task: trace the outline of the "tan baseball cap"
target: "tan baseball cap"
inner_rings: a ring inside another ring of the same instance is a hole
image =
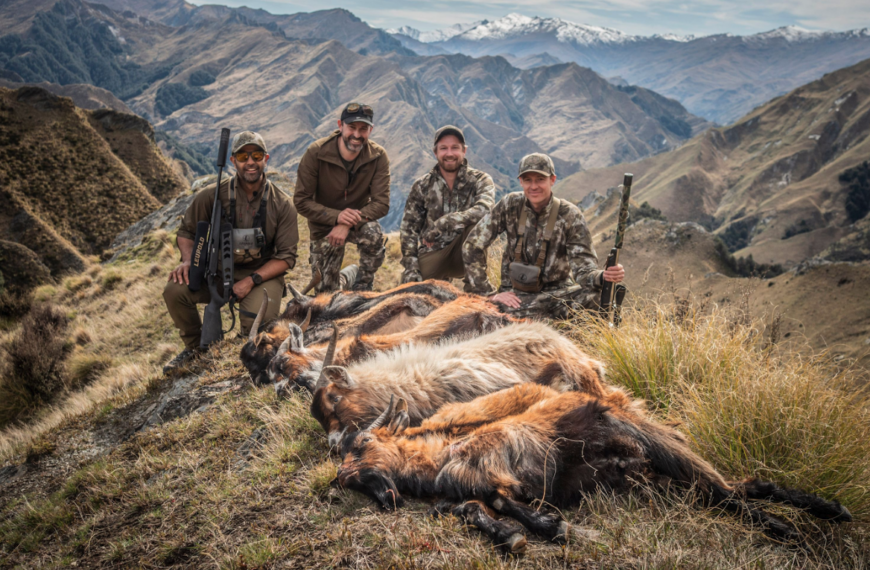
[[[231,154],[235,154],[240,149],[246,145],[253,144],[261,148],[264,152],[269,153],[263,138],[258,133],[251,131],[244,131],[235,135],[232,142]]]
[[[519,165],[519,177],[528,172],[535,172],[549,177],[555,175],[555,168],[552,160],[548,155],[541,153],[533,153],[522,158]]]

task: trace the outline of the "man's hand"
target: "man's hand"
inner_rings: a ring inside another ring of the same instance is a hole
[[[254,285],[253,279],[251,277],[247,277],[235,283],[233,287],[233,292],[238,299],[241,300],[245,298],[250,292],[253,289]]]
[[[506,291],[489,297],[489,301],[497,302],[507,306],[511,308],[520,308],[522,303],[519,298],[514,292],[510,291]]]
[[[353,227],[362,220],[361,212],[358,210],[347,208],[339,213],[337,220],[337,224],[341,225],[345,225],[349,227]]]
[[[432,227],[424,232],[421,238],[422,243],[427,247],[432,247],[434,243],[443,233],[436,227]]]
[[[179,284],[185,284],[189,285],[189,277],[190,261],[184,262],[171,271],[169,278],[169,280]]]
[[[625,271],[621,263],[614,266],[606,269],[603,274],[603,279],[609,282],[618,283],[624,280],[625,275]]]
[[[340,247],[344,245],[350,230],[349,226],[341,224],[335,226],[327,236],[327,240],[330,245],[334,247]]]

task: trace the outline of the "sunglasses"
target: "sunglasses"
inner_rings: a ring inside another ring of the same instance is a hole
[[[234,156],[237,162],[243,163],[247,162],[248,158],[252,157],[255,162],[259,162],[263,160],[266,153],[263,151],[254,151],[250,153],[249,152],[239,151]]]
[[[358,114],[360,113],[368,117],[373,117],[373,110],[371,106],[367,105],[363,105],[356,103],[351,103],[346,107],[345,112],[349,114]]]

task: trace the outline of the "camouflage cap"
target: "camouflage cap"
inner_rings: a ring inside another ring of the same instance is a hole
[[[247,145],[252,144],[260,147],[264,152],[268,152],[264,139],[258,133],[250,131],[244,131],[235,135],[232,142],[231,154],[235,154],[238,150]]]
[[[459,128],[455,126],[451,125],[445,125],[437,130],[435,134],[434,141],[434,145],[437,145],[438,141],[443,137],[447,135],[453,135],[457,137],[461,143],[461,144],[465,145],[466,143],[463,131]]]
[[[541,153],[533,153],[522,158],[519,165],[519,177],[528,172],[534,172],[542,174],[549,177],[555,175],[555,168],[552,160],[548,155]]]

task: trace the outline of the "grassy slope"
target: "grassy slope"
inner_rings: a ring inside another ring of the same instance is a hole
[[[78,355],[110,356],[112,365],[89,389],[46,413],[34,427],[4,433],[0,452],[8,468],[28,470],[3,489],[0,505],[0,567],[60,567],[75,561],[85,567],[219,566],[224,568],[393,567],[499,568],[510,567],[788,567],[861,568],[870,561],[866,528],[870,505],[864,491],[870,483],[870,462],[862,444],[870,433],[867,402],[839,386],[855,380],[818,362],[805,363],[769,342],[770,331],[742,314],[695,307],[709,316],[652,307],[628,314],[626,324],[615,336],[582,322],[564,330],[607,364],[611,380],[650,400],[661,418],[679,421],[700,452],[733,478],[755,473],[838,498],[851,508],[861,522],[835,528],[819,525],[810,553],[777,546],[728,518],[695,509],[682,498],[641,492],[625,497],[594,496],[581,507],[563,512],[570,520],[600,532],[600,541],[558,547],[533,539],[528,555],[516,560],[501,557],[484,538],[451,519],[439,520],[424,516],[429,504],[414,500],[399,514],[384,514],[361,495],[327,489],[336,467],[321,430],[308,414],[305,395],[278,401],[270,390],[249,387],[237,357],[240,340],[227,340],[191,369],[198,386],[226,390],[213,407],[119,441],[116,435],[129,429],[137,405],[169,387],[158,375],[162,362],[180,346],[160,300],[163,277],[175,263],[171,236],[159,232],[117,262],[68,281],[60,289],[41,288],[37,293],[75,314],[76,336],[89,339],[76,349]],[[397,247],[393,239],[378,287],[394,284],[399,272]],[[303,245],[292,281],[299,286],[307,280],[307,248]]]

